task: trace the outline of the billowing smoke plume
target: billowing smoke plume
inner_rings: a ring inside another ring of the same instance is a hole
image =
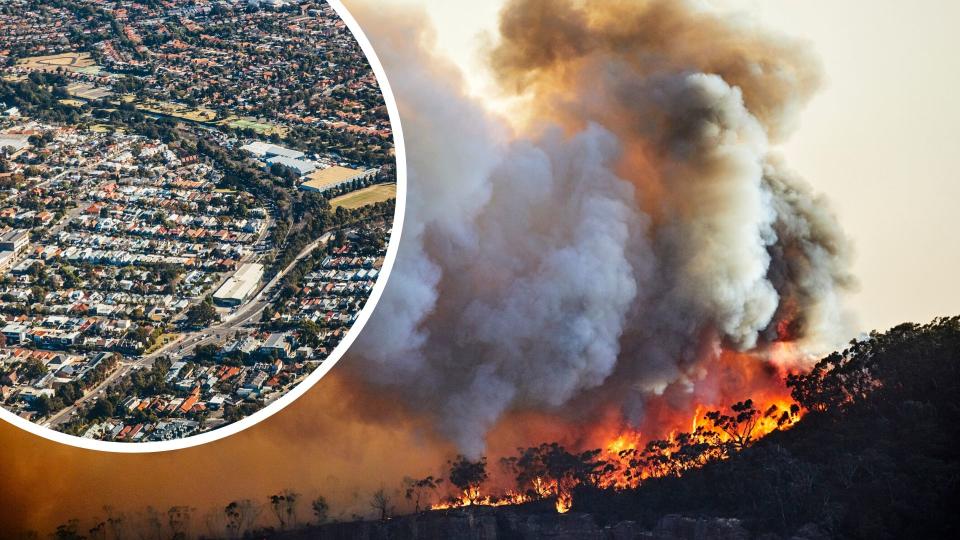
[[[391,73],[407,134],[410,180],[406,230],[389,286],[357,348],[362,358],[348,363],[375,383],[400,387],[467,452],[480,452],[486,431],[508,410],[573,408],[588,416],[615,401],[627,419],[641,421],[650,396],[674,395],[677,402],[694,399],[704,364],[724,350],[760,350],[778,339],[815,344],[843,332],[839,297],[852,281],[847,272],[848,247],[831,214],[771,156],[771,145],[788,134],[796,114],[818,85],[817,67],[801,46],[676,1],[513,0],[503,11],[500,41],[491,53],[491,65],[504,91],[520,99],[526,117],[509,123],[490,114],[466,95],[457,74],[429,52],[423,35],[412,54],[407,31],[379,32],[376,45],[389,66],[401,54],[409,69]]]
[[[769,145],[786,137],[799,109],[816,88],[817,72],[803,47],[698,11],[681,1],[590,1],[590,12],[564,0],[514,2],[504,13],[502,42],[492,60],[505,91],[529,97],[519,110],[538,120],[518,128],[491,115],[466,94],[456,71],[429,52],[431,36],[420,34],[426,14],[385,10],[381,1],[350,2],[387,68],[402,110],[411,175],[403,245],[383,300],[350,356],[305,396],[264,423],[222,441],[173,453],[120,456],[67,448],[0,422],[0,443],[12,457],[0,465],[0,485],[10,496],[0,510],[4,533],[26,526],[48,530],[72,516],[95,516],[106,503],[130,512],[150,503],[161,510],[177,503],[212,509],[220,517],[227,502],[247,497],[264,502],[266,495],[294,487],[307,500],[320,490],[341,518],[369,510],[367,495],[379,487],[397,485],[402,474],[433,474],[452,449],[430,433],[434,421],[465,450],[478,451],[492,422],[493,457],[518,446],[556,440],[581,422],[596,427],[621,414],[646,429],[693,403],[730,404],[769,368],[763,352],[778,340],[815,344],[845,334],[840,300],[849,283],[846,243],[826,205],[769,154]],[[366,381],[390,388],[370,394]]]

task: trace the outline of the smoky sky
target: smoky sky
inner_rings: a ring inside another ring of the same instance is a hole
[[[516,0],[506,5],[488,61],[504,95],[519,99],[522,123],[493,116],[464,91],[460,77],[429,50],[430,36],[421,34],[411,55],[409,35],[395,29],[379,32],[378,48],[388,64],[395,53],[418,60],[392,77],[408,134],[410,183],[408,223],[389,286],[357,348],[360,359],[351,364],[375,384],[399,388],[466,452],[482,452],[487,431],[507,412],[527,409],[563,412],[572,402],[603,410],[614,400],[628,419],[642,421],[646,401],[685,380],[720,350],[757,351],[778,338],[827,347],[846,331],[841,295],[854,283],[849,273],[849,244],[828,207],[775,157],[775,144],[785,138],[821,79],[817,62],[800,43],[704,12],[692,2],[596,2]]]

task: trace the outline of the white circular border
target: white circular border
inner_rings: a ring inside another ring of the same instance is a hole
[[[384,263],[370,296],[347,334],[324,361],[309,375],[292,389],[269,405],[249,416],[220,428],[185,438],[167,441],[128,443],[95,440],[67,434],[37,424],[22,418],[0,405],[0,418],[31,433],[52,441],[84,449],[118,453],[153,453],[185,449],[216,441],[230,436],[255,425],[280,411],[305,393],[330,371],[348,350],[368,321],[385,288],[397,255],[405,211],[407,179],[406,153],[398,108],[385,71],[370,42],[357,22],[340,0],[324,0],[332,7],[351,32],[361,48],[374,72],[387,107],[393,135],[397,170],[397,192],[395,212],[390,241]]]

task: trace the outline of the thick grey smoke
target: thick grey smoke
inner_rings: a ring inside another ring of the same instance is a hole
[[[813,193],[804,182],[787,172],[777,158],[769,158],[766,163],[763,188],[768,192],[777,217],[774,228],[778,241],[769,247],[772,259],[768,278],[790,301],[780,305],[781,314],[775,319],[785,322],[783,330],[787,335],[819,339],[827,344],[838,343],[849,338],[848,314],[843,305],[843,292],[856,286],[856,281],[850,273],[852,249],[825,199]]]
[[[816,86],[817,70],[801,47],[725,21],[683,2],[593,2],[589,10],[573,1],[518,0],[507,5],[492,63],[504,88],[527,100],[526,110],[535,121],[518,133],[466,95],[458,74],[431,51],[430,36],[417,33],[402,17],[386,16],[375,44],[391,76],[404,123],[410,175],[406,227],[390,284],[356,350],[362,356],[350,364],[372,383],[403,387],[416,407],[435,416],[441,429],[470,454],[482,451],[486,431],[510,409],[563,408],[572,402],[596,405],[616,399],[630,419],[640,419],[648,395],[694,392],[688,381],[699,363],[722,347],[749,350],[785,338],[813,343],[841,332],[840,296],[849,283],[846,243],[829,211],[771,157],[771,143],[786,135],[795,115]]]

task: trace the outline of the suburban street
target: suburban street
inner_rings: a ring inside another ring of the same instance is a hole
[[[326,244],[332,235],[329,231],[304,248],[291,263],[269,281],[260,287],[255,295],[227,316],[223,322],[205,329],[181,335],[157,350],[134,361],[121,361],[119,366],[102,382],[88,391],[73,404],[50,416],[42,425],[49,427],[56,427],[70,420],[75,411],[87,403],[95,401],[109,387],[134,370],[149,368],[159,358],[168,354],[173,361],[188,355],[196,347],[219,342],[227,338],[256,317],[272,302],[276,285],[301,261],[319,247]]]

